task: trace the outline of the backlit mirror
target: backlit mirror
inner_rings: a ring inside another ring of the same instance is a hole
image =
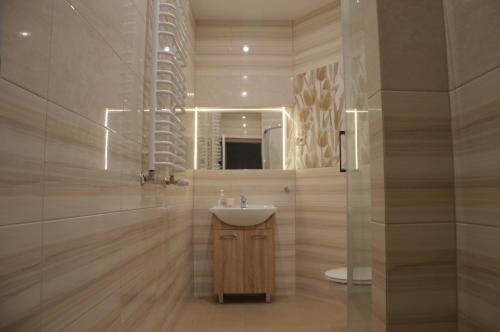
[[[284,169],[284,126],[283,121],[286,114],[286,108],[252,109],[209,109],[195,108],[194,112],[196,148],[194,152],[196,168],[213,170],[224,169]]]

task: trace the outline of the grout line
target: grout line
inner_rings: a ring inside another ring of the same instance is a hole
[[[50,87],[51,78],[50,71],[52,59],[53,31],[54,33],[54,0],[51,3],[49,43],[48,44],[49,48],[48,53],[47,76],[46,97],[43,97],[45,104],[45,121],[44,126],[43,149],[42,180],[41,178],[42,196],[41,198],[42,202],[41,217],[44,217],[46,210],[46,177],[47,153],[48,131],[49,103],[48,98]],[[40,330],[43,330],[44,304],[43,292],[45,281],[44,273],[45,265],[45,228],[43,222],[36,222],[36,224],[40,224],[40,288]],[[23,88],[21,89],[28,90]]]
[[[500,225],[496,226],[497,225],[493,225],[481,223],[476,223],[461,221],[456,221],[457,226],[458,224],[468,226],[473,226],[489,228],[494,229],[500,229]]]
[[[396,93],[412,93],[431,94],[449,94],[450,91],[448,90],[407,90],[387,89],[380,89],[380,92],[385,93],[383,92]]]
[[[377,224],[389,226],[394,225],[402,226],[403,225],[436,225],[451,224],[455,224],[458,222],[452,221],[432,221],[412,222],[396,222],[398,223],[392,222],[387,222],[372,220],[370,220],[371,223],[375,223]]]
[[[4,224],[0,225],[0,229],[8,227],[33,225],[41,223],[47,223],[58,222],[62,220],[70,220],[84,218],[103,216],[108,216],[108,215],[124,213],[137,211],[159,209],[171,207],[170,206],[156,206],[142,207],[133,209],[119,210],[110,211],[98,213],[77,215],[75,216],[71,216],[51,218],[44,218],[36,220],[23,222],[13,223]]]
[[[467,80],[453,88],[449,90],[450,93],[454,92],[459,89],[464,87],[469,84],[472,83],[477,80],[480,79],[494,71],[498,69],[500,69],[500,65],[496,65],[498,66],[495,66],[490,69]]]

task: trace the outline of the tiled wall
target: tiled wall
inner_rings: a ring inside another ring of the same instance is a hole
[[[312,12],[293,22],[294,88],[294,106],[291,110],[287,126],[289,130],[287,137],[287,167],[299,169],[308,168],[333,167],[339,164],[339,130],[344,129],[344,78],[342,72],[342,61],[340,10],[340,1],[332,1],[331,3]]]
[[[340,0],[334,0],[329,4],[312,12],[293,22],[293,67],[293,73],[296,75],[334,63],[340,62],[342,58],[342,38],[340,17],[341,13],[340,8]]]
[[[142,94],[147,17],[146,1],[9,0],[1,2],[0,154],[0,316],[0,331],[45,331],[110,330],[157,331],[167,329],[176,307],[192,289],[192,187],[166,188],[139,184],[138,173],[142,168]],[[183,175],[192,179],[192,171]]]
[[[327,270],[347,266],[347,229],[346,180],[345,173],[340,173],[337,168],[311,169],[297,170],[296,177],[296,252],[297,290],[303,293],[320,297],[329,300],[345,301],[345,287],[336,285],[326,280],[324,274]]]
[[[368,56],[368,72],[370,82],[366,85],[368,92],[371,139],[373,260],[374,275],[373,303],[374,331],[457,331],[456,316],[456,254],[453,157],[450,105],[448,91],[447,56],[443,7],[441,1],[423,1],[379,0],[367,17],[378,18],[372,22],[371,31],[378,31],[379,45],[372,44],[367,49],[368,54],[375,54],[380,49],[380,67],[371,66],[377,61],[376,56]]]
[[[475,3],[461,0],[455,1],[444,0],[447,33],[450,89],[454,145],[456,210],[457,230],[458,288],[458,315],[460,331],[499,331],[500,325],[500,231],[500,98],[498,91],[500,83],[500,46],[496,36],[499,29],[500,4],[496,1],[486,0]]]
[[[212,281],[212,249],[211,214],[209,209],[217,204],[220,189],[225,189],[225,197],[234,197],[237,203],[240,195],[246,195],[249,204],[274,204],[278,209],[276,216],[276,294],[294,294],[295,288],[295,171],[271,170],[219,170],[215,171],[205,170],[195,170],[194,175],[194,284],[196,296],[205,296],[213,294]],[[285,187],[289,188],[289,192],[285,192]]]
[[[242,21],[233,22],[223,21],[197,21],[196,32],[196,93],[195,100],[198,107],[271,107],[291,106],[293,101],[292,92],[292,69],[293,61],[292,22],[264,22]],[[245,44],[250,47],[249,53],[244,53],[242,49]],[[244,99],[241,94],[244,90],[249,94]]]

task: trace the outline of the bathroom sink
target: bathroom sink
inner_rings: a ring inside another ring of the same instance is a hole
[[[249,205],[245,208],[238,207],[232,208],[214,207],[209,210],[222,221],[227,224],[235,226],[253,226],[264,222],[270,218],[273,214],[277,212],[277,208],[272,205]]]

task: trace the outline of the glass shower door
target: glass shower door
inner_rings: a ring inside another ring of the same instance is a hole
[[[370,170],[369,140],[368,97],[366,91],[367,76],[365,46],[366,41],[364,9],[365,1],[353,0],[342,0],[342,7],[343,51],[346,111],[346,136],[348,233],[348,332],[371,332],[371,309],[371,264],[372,260],[371,249],[370,215],[371,205]]]

